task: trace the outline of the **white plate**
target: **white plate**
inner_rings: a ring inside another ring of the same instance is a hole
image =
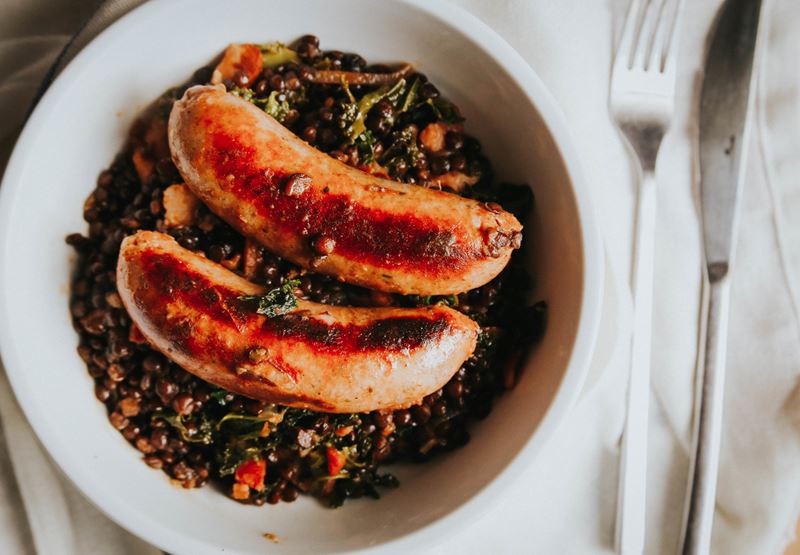
[[[22,407],[46,448],[64,471],[95,504],[128,530],[172,553],[284,553],[382,551],[428,546],[478,515],[536,455],[577,396],[592,353],[602,298],[602,253],[588,193],[560,113],[534,72],[498,35],[464,11],[444,3],[304,0],[291,2],[188,0],[147,2],[106,30],[71,63],[45,96],[20,137],[0,190],[0,347],[7,372]],[[537,274],[535,297],[548,300],[551,315],[545,339],[532,355],[518,388],[501,398],[489,418],[473,427],[473,440],[466,447],[424,465],[398,469],[402,487],[386,493],[381,501],[360,500],[331,511],[308,499],[272,507],[241,506],[211,488],[186,491],[171,486],[163,473],[148,468],[134,449],[108,424],[103,406],[94,399],[92,382],[75,351],[77,336],[71,327],[67,304],[72,255],[63,238],[69,233],[84,230],[82,202],[94,187],[96,177],[119,150],[135,114],[167,88],[184,80],[232,41],[292,40],[305,32],[320,35],[323,48],[358,52],[372,61],[408,60],[419,66],[465,112],[468,130],[481,140],[501,179],[532,184],[537,196],[537,214],[527,225],[535,247],[532,262]],[[283,541],[278,547],[262,537],[264,532],[276,533]]]

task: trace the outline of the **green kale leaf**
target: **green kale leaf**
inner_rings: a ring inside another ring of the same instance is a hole
[[[156,414],[152,416],[152,420],[162,419],[176,429],[180,434],[183,440],[192,443],[199,443],[207,445],[213,443],[213,425],[204,414],[200,417],[200,422],[196,424],[196,429],[190,430],[185,424],[181,415],[177,414]]]
[[[354,143],[359,136],[366,131],[366,125],[365,123],[367,115],[374,106],[385,97],[395,105],[406,89],[406,79],[402,79],[392,86],[386,85],[370,93],[365,94],[362,98],[356,101],[345,82],[343,86],[350,99],[351,103],[355,105],[357,109],[353,110],[353,119],[346,131],[351,143]]]
[[[237,87],[231,90],[231,93],[255,105],[280,122],[283,123],[288,113],[292,107],[286,99],[279,100],[280,93],[273,90],[267,98],[260,98],[256,96],[253,90],[248,88]]]
[[[280,42],[272,42],[259,45],[262,55],[264,67],[272,68],[292,62],[298,64],[300,63],[299,55],[293,50]]]
[[[428,99],[427,102],[431,107],[436,118],[444,123],[455,124],[464,121],[463,117],[456,106],[450,102],[440,97],[433,99]]]
[[[297,299],[293,290],[299,285],[299,280],[288,280],[284,284],[277,288],[271,290],[263,295],[243,296],[239,297],[239,300],[250,303],[256,304],[256,312],[271,318],[285,314],[297,307]]]
[[[368,165],[375,161],[374,147],[376,140],[369,130],[365,130],[356,138],[355,143],[358,150],[360,163],[363,165]]]

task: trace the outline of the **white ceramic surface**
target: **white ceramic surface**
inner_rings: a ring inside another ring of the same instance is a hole
[[[17,397],[42,442],[62,469],[95,504],[127,529],[172,553],[285,553],[383,551],[428,546],[476,517],[531,462],[576,398],[590,361],[599,319],[603,287],[602,252],[588,192],[560,113],[534,72],[500,37],[468,13],[445,3],[391,2],[306,0],[282,3],[247,0],[163,0],[147,3],[109,28],[81,53],[52,86],[32,116],[17,145],[0,190],[0,343],[2,358]],[[69,274],[73,257],[63,238],[70,232],[85,230],[81,208],[99,173],[119,149],[135,114],[165,89],[183,80],[233,41],[290,40],[306,32],[320,35],[323,47],[359,52],[372,61],[411,60],[465,112],[468,131],[479,137],[502,180],[530,183],[537,195],[537,214],[527,225],[535,247],[532,262],[537,274],[535,297],[549,301],[550,321],[544,341],[533,353],[518,387],[500,399],[490,417],[473,428],[473,440],[464,448],[425,465],[397,469],[402,487],[386,493],[381,501],[352,501],[339,510],[327,510],[310,500],[259,508],[238,505],[210,488],[188,492],[171,486],[165,476],[143,464],[138,453],[108,424],[103,407],[94,399],[92,383],[75,351],[77,336],[71,328],[67,306]],[[269,531],[283,540],[276,546],[261,536]]]

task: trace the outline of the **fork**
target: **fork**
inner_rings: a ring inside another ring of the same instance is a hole
[[[656,186],[655,169],[659,148],[671,121],[674,108],[678,39],[684,0],[631,0],[622,35],[613,64],[610,95],[610,109],[619,129],[637,156],[642,171],[637,204],[634,259],[631,275],[634,304],[631,362],[626,403],[626,415],[620,459],[616,528],[616,552],[625,555],[641,555],[644,549],[645,529],[648,418],[650,387],[650,372],[656,202]]]

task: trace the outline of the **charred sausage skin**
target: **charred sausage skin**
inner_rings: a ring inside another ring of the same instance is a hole
[[[496,276],[507,264],[512,252],[520,244],[522,227],[512,214],[493,206],[445,192],[379,178],[355,169],[309,146],[260,109],[216,86],[191,87],[172,109],[169,124],[169,142],[173,159],[189,188],[218,216],[268,249],[298,265],[335,276],[347,282],[382,291],[423,295],[459,293],[481,286]],[[323,252],[314,245],[327,245]]]
[[[444,385],[474,350],[478,328],[471,319],[447,307],[403,308],[356,308],[331,306],[300,300],[294,311],[272,318],[261,316],[241,296],[262,294],[264,290],[209,260],[179,246],[170,236],[154,232],[141,231],[123,241],[117,267],[117,286],[121,298],[133,321],[153,346],[188,371],[219,387],[264,401],[328,412],[361,412],[408,407]]]

